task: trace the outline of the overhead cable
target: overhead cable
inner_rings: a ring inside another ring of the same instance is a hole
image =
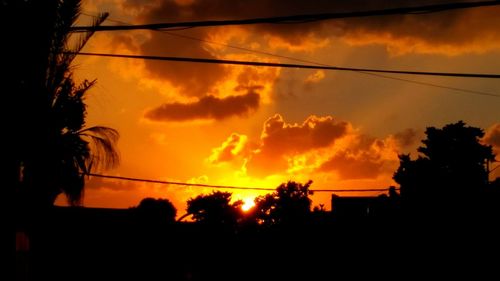
[[[404,7],[376,10],[348,12],[327,13],[268,17],[233,20],[211,20],[203,21],[181,22],[157,23],[150,24],[130,25],[108,26],[75,26],[70,29],[74,32],[99,31],[113,31],[136,30],[166,29],[171,28],[185,28],[204,27],[217,26],[240,25],[263,24],[283,24],[302,23],[327,20],[332,19],[353,18],[394,15],[401,14],[418,14],[439,12],[453,10],[500,5],[500,1],[481,1],[479,2],[458,2],[439,4],[411,7]]]

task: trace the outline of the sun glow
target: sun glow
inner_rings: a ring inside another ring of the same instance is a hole
[[[244,199],[243,200],[244,204],[241,207],[241,209],[245,212],[249,211],[249,210],[255,206],[254,199],[255,198],[246,198]]]

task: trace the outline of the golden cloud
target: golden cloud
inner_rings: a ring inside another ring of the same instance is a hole
[[[355,45],[382,44],[393,54],[418,53],[436,53],[452,55],[468,52],[483,52],[500,48],[499,14],[500,8],[488,7],[419,15],[403,15],[323,21],[289,25],[251,25],[247,26],[187,29],[176,35],[189,36],[196,39],[175,36],[175,31],[163,32],[151,31],[117,35],[111,40],[111,44],[132,53],[222,59],[262,60],[262,55],[248,54],[232,50],[226,46],[234,42],[249,48],[283,48],[291,52],[307,52],[328,46],[330,38],[337,37]],[[274,85],[280,76],[280,69],[173,62],[167,62],[147,60],[142,62],[139,68],[147,83],[156,85],[176,101],[161,105],[147,114],[153,120],[223,119],[229,116],[245,116],[255,111],[259,103],[270,103]],[[143,1],[128,0],[121,3],[122,13],[134,16],[134,23],[149,23],[153,22],[228,19],[346,11],[381,9],[400,6],[423,5],[416,1],[403,1],[396,3],[383,3],[364,0],[344,1],[318,0],[313,5],[306,1],[296,1],[278,0],[274,1],[258,0],[247,2],[224,0],[165,0]],[[262,86],[259,98],[254,94],[234,96],[234,89]],[[324,78],[324,72],[319,71],[305,78],[305,90]],[[239,99],[245,103],[231,112],[224,105]],[[218,110],[206,109],[209,104]],[[157,85],[151,81],[163,81]],[[216,41],[218,45],[206,43]],[[132,67],[127,67],[124,71],[129,71]],[[193,109],[201,110],[197,114]],[[166,110],[174,112],[170,115]]]
[[[277,114],[265,121],[261,137],[262,146],[259,153],[271,156],[291,155],[306,152],[310,150],[329,146],[337,139],[346,134],[349,125],[345,122],[337,122],[330,116],[322,117],[310,116],[301,124],[294,124],[286,123],[281,115]]]
[[[376,17],[346,20],[340,25],[340,36],[350,43],[356,45],[378,44],[386,46],[389,52],[395,55],[410,53],[419,53],[453,55],[458,55],[464,53],[482,53],[500,48],[500,31],[496,28],[500,23],[500,7],[486,7],[453,11],[453,12],[434,13],[422,15],[402,15],[382,17]]]
[[[310,116],[301,124],[294,124],[286,123],[281,115],[277,114],[265,121],[258,146],[249,157],[245,167],[247,172],[251,175],[260,176],[260,177],[287,171],[294,172],[298,172],[297,165],[307,165],[311,157],[300,157],[302,155],[322,149],[330,146],[337,140],[346,135],[350,127],[348,123],[335,121],[331,116],[322,117]]]
[[[486,131],[483,141],[485,143],[492,146],[495,153],[498,154],[500,153],[500,123],[496,123],[489,127]]]
[[[314,84],[319,82],[325,78],[325,73],[323,70],[319,70],[315,72],[306,77],[305,82],[307,84]]]
[[[211,154],[208,159],[207,159],[209,163],[214,164],[218,164],[224,162],[228,162],[232,161],[237,157],[244,153],[247,147],[247,139],[248,139],[246,135],[241,135],[234,132],[227,140],[223,142],[221,146],[213,149]]]
[[[398,163],[398,153],[403,150],[414,145],[417,133],[414,129],[407,129],[382,139],[376,138],[361,133],[348,122],[334,120],[331,116],[318,117],[310,115],[303,123],[288,124],[281,115],[276,114],[265,121],[259,140],[251,141],[245,136],[234,133],[219,147],[213,149],[209,162],[218,163],[229,162],[243,164],[242,170],[249,176],[263,178],[274,175],[297,175],[301,174],[316,175],[331,173],[336,175],[336,179],[343,180],[376,179],[382,176],[390,177],[397,167]]]

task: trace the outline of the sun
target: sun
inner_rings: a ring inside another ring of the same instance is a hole
[[[243,200],[244,204],[241,207],[241,209],[245,212],[249,211],[249,210],[255,206],[254,199],[255,198],[246,198],[244,199]]]

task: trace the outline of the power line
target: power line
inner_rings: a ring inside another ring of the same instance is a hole
[[[400,78],[386,75],[366,72],[362,71],[358,71],[358,73],[369,75],[382,78],[396,80],[398,81],[411,83],[421,85],[451,90],[460,92],[465,93],[485,96],[496,97],[500,97],[500,95],[492,93],[480,91],[454,87],[443,85],[427,82],[420,81],[409,79]]]
[[[182,186],[203,187],[211,188],[228,189],[248,190],[271,191],[275,191],[277,188],[269,188],[247,187],[236,186],[216,185],[203,184],[191,183],[178,182],[170,181],[165,181],[146,179],[127,177],[106,175],[90,173],[84,175],[104,178],[122,180],[128,181],[141,182],[161,184],[170,185]],[[381,188],[379,189],[315,189],[309,190],[315,192],[379,192],[388,191],[388,188]]]
[[[326,66],[331,66],[329,65],[320,63],[302,59],[297,58],[289,56],[281,55],[274,53],[262,51],[251,49],[245,47],[217,42],[200,38],[171,32],[170,28],[169,31],[161,29],[153,29],[153,31],[176,37],[194,41],[202,42],[202,43],[222,46],[230,48],[244,51],[259,54],[261,54],[274,57],[287,59],[300,62],[309,63]],[[124,25],[129,25],[130,23],[113,19],[108,19],[106,20]],[[90,17],[95,17],[95,15],[88,13],[80,13]]]
[[[239,50],[275,57],[282,58],[307,63],[313,63],[313,64],[329,66],[329,65],[319,63],[287,56],[277,54],[269,52],[262,51],[256,50],[251,49],[240,46],[222,43],[208,40],[186,35],[174,33],[170,28],[169,31],[161,29],[154,29],[150,31],[160,32],[167,35],[200,42],[208,44],[217,45]],[[107,18],[107,20],[113,22],[118,23],[122,25],[129,25],[131,24],[126,22]],[[96,16],[89,13],[80,13],[90,17],[94,17]]]
[[[81,32],[90,31],[109,31],[149,29],[159,29],[185,27],[189,28],[198,27],[240,25],[263,24],[303,23],[333,19],[380,16],[402,14],[417,14],[439,12],[443,11],[479,7],[500,5],[500,1],[483,1],[479,2],[463,2],[438,4],[414,7],[405,7],[377,10],[353,12],[325,13],[319,14],[297,15],[246,19],[236,20],[214,20],[204,21],[182,22],[164,23],[118,26],[80,26],[72,27],[71,31]]]
[[[116,176],[89,173],[85,175],[104,178],[123,180],[127,181],[142,182],[161,184],[171,185],[186,186],[203,187],[214,188],[235,189],[250,190],[256,190],[273,191],[276,189],[270,188],[247,187],[228,186],[218,185],[213,185],[193,183],[189,183],[169,181],[165,181],[146,179],[128,177]]]
[[[178,34],[171,32],[163,30],[152,30],[159,32],[172,36],[200,42],[208,44],[212,44],[249,52],[259,54],[261,54],[274,57],[287,59],[295,61],[307,63],[324,66],[331,66],[333,65],[316,62],[316,61],[301,59],[289,56],[281,55],[273,53],[251,49],[240,46],[233,45],[221,43],[194,37],[185,35]],[[421,85],[456,91],[472,94],[488,96],[497,96],[496,94],[480,91],[449,86],[426,82],[409,79],[405,79],[386,75],[372,73],[360,71],[357,71],[357,73],[374,76],[386,79],[390,79],[398,81],[411,83]],[[119,21],[113,20],[109,20],[119,23],[124,23]]]
[[[87,56],[93,56],[119,58],[138,59],[168,61],[185,62],[200,63],[217,64],[240,65],[270,67],[297,68],[302,69],[314,69],[329,70],[346,71],[363,72],[388,73],[410,75],[440,76],[451,77],[474,78],[492,78],[496,79],[500,78],[500,74],[470,73],[433,72],[412,71],[400,70],[391,70],[373,69],[361,68],[341,67],[316,65],[294,64],[263,62],[242,61],[232,60],[210,59],[199,58],[183,57],[153,56],[139,55],[112,54],[79,52],[80,53],[72,52],[63,52],[66,54],[77,54]],[[491,96],[500,98],[500,95],[491,94]]]
[[[201,42],[207,44],[217,45],[248,52],[270,56],[274,57],[287,59],[300,62],[307,63],[324,66],[332,66],[332,65],[316,62],[316,61],[301,59],[294,57],[289,56],[281,55],[274,53],[256,50],[240,46],[229,44],[222,43],[204,39],[186,35],[178,34],[170,31],[154,29],[153,31],[159,32],[167,35],[185,39],[195,41]],[[416,84],[461,92],[464,93],[480,95],[487,96],[498,96],[495,94],[486,92],[455,87],[420,81],[410,79],[406,79],[385,75],[366,72],[358,71],[358,73],[377,77]],[[113,22],[123,25],[129,25],[131,24],[126,22],[113,19],[109,18],[106,20]],[[80,13],[90,17],[95,17],[95,15],[88,13]]]

